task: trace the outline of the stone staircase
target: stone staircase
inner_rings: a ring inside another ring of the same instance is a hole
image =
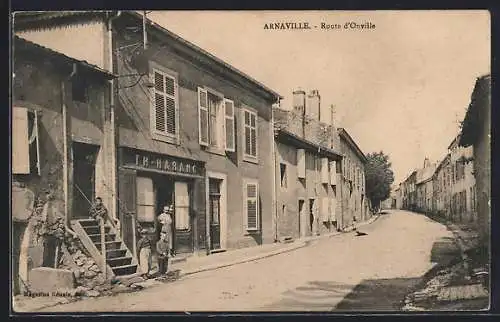
[[[108,279],[117,276],[129,275],[136,273],[138,266],[137,260],[130,251],[120,237],[116,228],[109,221],[105,225],[105,246],[106,258],[105,262],[101,252],[101,236],[99,222],[93,219],[81,219],[72,221],[72,227],[77,234],[84,245],[102,271],[106,270]]]

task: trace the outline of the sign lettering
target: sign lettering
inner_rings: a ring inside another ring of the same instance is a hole
[[[143,168],[153,169],[162,171],[175,172],[184,174],[197,175],[203,175],[202,170],[203,166],[197,164],[197,161],[185,160],[170,156],[156,155],[148,154],[136,153],[134,154],[125,154],[124,164],[126,164],[131,162],[136,166]]]

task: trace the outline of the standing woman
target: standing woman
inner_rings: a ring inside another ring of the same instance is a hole
[[[148,236],[148,231],[145,229],[141,229],[140,233],[141,237],[138,243],[137,247],[139,251],[139,264],[141,273],[144,278],[148,280],[151,267],[151,242]]]
[[[165,234],[165,240],[167,241],[170,255],[172,255],[173,242],[172,226],[173,222],[172,218],[173,210],[173,206],[171,205],[165,205],[162,212],[158,217],[158,221],[161,225],[160,232],[160,234]]]

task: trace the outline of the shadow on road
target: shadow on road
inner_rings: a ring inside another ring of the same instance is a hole
[[[354,289],[341,300],[333,310],[336,311],[399,311],[404,303],[405,296],[410,291],[420,282],[421,278],[394,278],[390,279],[372,279],[364,280],[353,288]]]

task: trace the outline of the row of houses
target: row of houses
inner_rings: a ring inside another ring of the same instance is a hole
[[[491,114],[490,95],[491,79],[490,74],[477,78],[471,97],[469,106],[459,134],[454,138],[448,147],[448,151],[441,161],[433,164],[426,158],[422,168],[412,171],[404,181],[395,190],[395,202],[396,208],[409,210],[442,216],[451,221],[468,225],[478,230],[485,241],[489,240],[491,210],[490,205],[491,194],[490,189],[491,172],[490,159],[490,148]]]
[[[254,246],[340,230],[371,216],[365,194],[364,168],[366,157],[346,130],[334,126],[331,107],[322,106],[319,91],[299,91],[293,92],[293,107],[286,109],[280,107],[281,95],[216,57],[134,11],[17,13],[14,17],[12,115],[12,196],[14,289],[19,291],[35,267],[58,267],[52,244],[36,239],[32,215],[45,210],[43,219],[48,225],[61,220],[66,232],[78,238],[83,252],[89,254],[102,271],[110,276],[131,274],[137,269],[137,227],[155,232],[158,226],[157,217],[166,204],[175,208],[173,246],[178,256],[206,255],[231,249]],[[111,217],[105,229],[105,248],[88,211],[96,196],[101,198]]]

